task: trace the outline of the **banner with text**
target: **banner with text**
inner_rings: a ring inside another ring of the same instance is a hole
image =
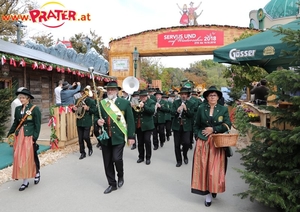
[[[223,31],[213,30],[188,30],[186,31],[176,31],[159,34],[158,35],[158,48],[169,47],[178,47],[197,46],[220,46],[224,45],[224,33]]]

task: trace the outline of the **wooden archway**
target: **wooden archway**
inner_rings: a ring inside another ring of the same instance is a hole
[[[134,76],[133,50],[136,46],[141,57],[154,57],[173,56],[196,55],[211,55],[215,49],[233,43],[235,38],[239,38],[239,36],[247,30],[252,33],[258,33],[259,30],[252,29],[245,27],[226,26],[218,25],[200,25],[196,26],[182,26],[158,29],[156,30],[150,30],[130,35],[110,41],[109,60],[110,68],[109,75],[117,77],[119,84],[128,76]],[[136,77],[140,77],[140,60],[137,67]]]

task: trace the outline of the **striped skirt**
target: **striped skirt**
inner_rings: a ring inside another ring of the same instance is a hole
[[[12,177],[13,179],[17,179],[34,178],[36,174],[36,165],[34,159],[34,153],[33,140],[32,136],[24,136],[24,129],[22,126],[21,128],[18,135],[15,139],[13,149],[14,147],[13,160],[13,166]]]
[[[220,193],[225,192],[225,152],[223,148],[215,148],[213,141],[211,136],[205,141],[198,139],[195,146],[193,159],[191,187],[191,192],[196,194],[205,195],[209,193]]]

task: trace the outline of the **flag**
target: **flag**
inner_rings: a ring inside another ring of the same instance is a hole
[[[22,60],[20,61],[19,66],[25,67],[26,65],[26,61],[25,63],[24,59],[20,59]]]
[[[12,66],[16,67],[16,63],[14,59],[15,58],[10,58],[10,65],[14,65]]]
[[[6,57],[3,55],[2,54],[1,63],[3,66],[6,62]]]

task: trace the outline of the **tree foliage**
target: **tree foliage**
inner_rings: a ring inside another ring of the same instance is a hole
[[[86,53],[88,48],[88,47],[85,41],[87,37],[88,39],[89,37],[90,47],[91,48],[93,47],[101,56],[104,51],[104,44],[101,36],[97,35],[95,31],[90,30],[89,34],[84,34],[83,32],[76,34],[70,38],[70,42],[72,43],[72,46],[77,53]]]
[[[12,99],[11,100],[12,94],[12,89],[7,88],[5,89],[0,89],[0,97],[1,101],[0,108],[0,118],[1,122],[0,123],[0,141],[5,137],[6,137],[7,130],[6,129],[6,124],[8,120],[9,115],[8,111],[10,111],[10,106]]]
[[[246,121],[245,115],[242,109],[238,109],[235,116],[235,124],[240,132],[251,132],[252,136],[251,145],[240,151],[242,155],[243,164],[246,170],[237,170],[243,175],[241,176],[249,185],[247,190],[238,194],[241,198],[250,197],[250,200],[256,200],[268,206],[277,208],[279,211],[292,212],[300,211],[300,157],[299,153],[300,149],[300,113],[299,109],[300,105],[300,71],[296,69],[293,70],[277,70],[266,76],[266,78],[271,87],[275,86],[278,87],[270,92],[276,96],[277,103],[283,101],[292,103],[287,107],[283,108],[281,107],[265,106],[263,107],[271,112],[270,116],[275,117],[275,121],[271,123],[269,128],[261,127],[257,127]],[[285,36],[283,40],[291,45],[300,46],[299,31],[288,30],[280,31]],[[291,53],[299,59],[299,49]],[[287,124],[292,127],[286,128]]]
[[[52,34],[51,33],[45,34],[47,33],[41,33],[40,35],[36,35],[31,37],[30,38],[35,41],[35,43],[43,45],[46,47],[49,47],[55,44],[55,42]]]
[[[12,15],[25,14],[30,10],[37,7],[37,3],[35,1],[31,0],[0,0],[0,17],[1,15],[0,24],[0,37],[5,40],[16,41],[16,34],[17,28],[15,24],[15,20],[3,20],[2,18],[3,16],[8,17],[8,15]],[[22,35],[20,36],[23,37],[24,35],[23,30],[21,30]]]

